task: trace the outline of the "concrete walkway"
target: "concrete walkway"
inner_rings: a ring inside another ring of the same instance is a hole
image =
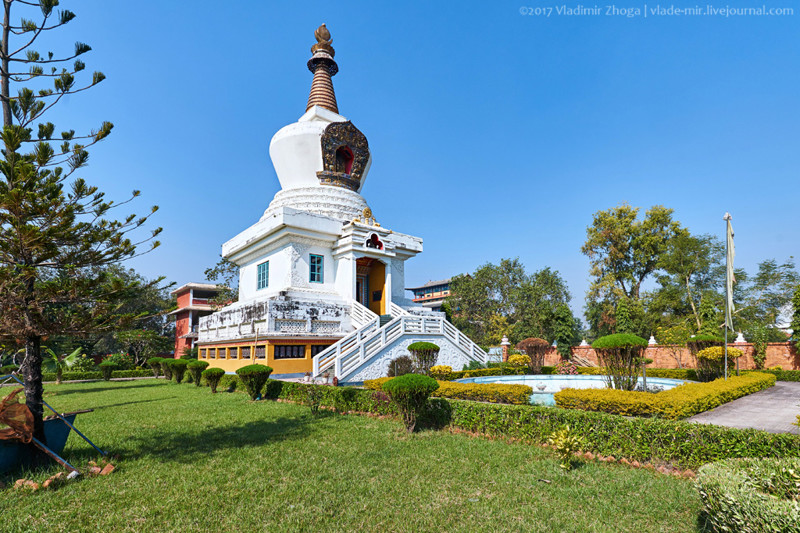
[[[690,422],[709,424],[738,428],[751,428],[763,430],[773,433],[789,433],[800,434],[800,427],[792,425],[800,414],[800,382],[777,382],[774,387],[743,397],[713,409],[689,418]]]

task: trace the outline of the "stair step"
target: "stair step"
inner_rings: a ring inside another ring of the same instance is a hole
[[[386,314],[384,315],[380,315],[379,320],[380,327],[382,327],[391,321],[394,318],[390,315]]]

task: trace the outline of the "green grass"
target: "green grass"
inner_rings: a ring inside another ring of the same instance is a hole
[[[436,431],[406,435],[399,421],[328,413],[313,419],[307,407],[266,401],[252,403],[245,394],[210,393],[209,388],[152,380],[126,382],[47,385],[46,400],[59,410],[94,408],[94,413],[79,415],[76,425],[100,446],[120,455],[115,472],[106,477],[86,478],[53,491],[29,493],[7,489],[0,492],[1,531],[355,531],[696,531],[701,504],[691,482],[640,469],[589,462],[568,473],[560,470],[554,454],[547,449]],[[84,442],[72,434],[64,456],[78,467],[97,456]],[[30,474],[41,482],[52,471]]]

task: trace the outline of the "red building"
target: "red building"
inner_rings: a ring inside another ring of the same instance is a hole
[[[221,292],[222,287],[214,284],[198,283],[188,283],[170,292],[177,298],[177,309],[169,314],[174,316],[176,321],[174,354],[177,359],[182,356],[186,348],[190,349],[194,346],[194,342],[197,338],[197,329],[199,318],[210,314],[214,311],[210,301]]]

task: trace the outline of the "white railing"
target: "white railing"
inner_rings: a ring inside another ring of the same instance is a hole
[[[352,307],[351,318],[355,327],[359,328],[373,321],[378,318],[378,315],[373,312],[368,308],[364,306],[355,300],[349,300]]]
[[[393,319],[381,328],[377,319],[365,325],[314,357],[313,362],[313,373],[315,377],[333,368],[335,377],[342,379],[348,376],[364,364],[380,354],[385,347],[404,335],[442,335],[453,343],[468,359],[486,363],[488,355],[473,342],[445,319],[440,317],[431,317],[415,316],[407,313]]]
[[[411,315],[406,310],[402,308],[398,305],[393,302],[389,302],[389,314],[394,317],[407,315]]]

